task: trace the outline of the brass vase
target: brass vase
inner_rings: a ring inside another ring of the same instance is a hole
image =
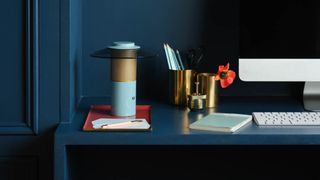
[[[199,73],[197,76],[197,80],[199,81],[200,85],[200,86],[199,90],[201,94],[206,94],[206,107],[209,108],[214,108],[218,106],[218,81],[215,80],[215,74],[211,73]]]

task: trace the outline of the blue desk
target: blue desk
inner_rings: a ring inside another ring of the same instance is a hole
[[[55,171],[56,179],[66,175],[67,146],[116,145],[313,145],[320,145],[320,127],[290,128],[259,128],[253,122],[233,134],[191,130],[188,127],[189,124],[206,115],[211,112],[241,113],[250,114],[253,112],[266,111],[284,111],[299,112],[304,111],[302,104],[297,100],[284,97],[252,97],[232,98],[222,97],[218,108],[199,112],[190,112],[189,110],[158,102],[152,101],[143,101],[138,104],[152,104],[152,132],[84,132],[81,130],[88,111],[86,105],[78,111],[71,124],[60,124],[57,128],[55,134]],[[105,103],[98,100],[84,100],[83,104],[102,104]]]

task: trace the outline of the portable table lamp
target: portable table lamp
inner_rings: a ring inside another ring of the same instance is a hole
[[[139,54],[140,47],[136,45],[132,42],[114,42],[112,46],[98,51],[91,55],[93,57],[111,59],[111,84],[112,88],[111,99],[112,110],[111,111],[112,115],[117,116],[134,116],[136,113],[136,91],[137,63],[137,59],[142,59],[147,57]]]

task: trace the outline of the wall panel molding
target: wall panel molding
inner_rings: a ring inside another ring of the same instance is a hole
[[[38,29],[39,19],[38,15],[39,11],[38,4],[38,0],[26,0],[24,4],[23,13],[25,14],[24,31],[25,35],[23,39],[21,39],[22,44],[25,44],[25,58],[24,56],[25,74],[25,103],[25,118],[20,122],[10,122],[12,121],[4,122],[0,122],[0,134],[27,134],[34,135],[38,133],[38,117],[39,111],[38,113],[39,84],[38,86],[39,78],[39,27]]]

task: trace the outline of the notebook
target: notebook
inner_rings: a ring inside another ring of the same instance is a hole
[[[252,115],[237,114],[221,113],[213,113],[189,125],[190,129],[205,130],[211,131],[230,132],[234,132],[236,131],[245,125],[252,121]]]

